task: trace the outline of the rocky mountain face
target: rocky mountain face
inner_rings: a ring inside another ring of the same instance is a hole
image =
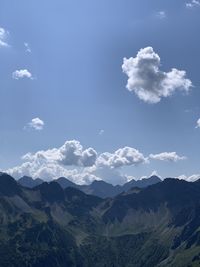
[[[159,267],[163,266],[176,267],[195,267],[200,265],[200,181],[192,183],[175,179],[168,179],[144,188],[133,188],[127,192],[123,192],[112,198],[103,199],[93,195],[88,195],[76,188],[70,187],[62,188],[57,182],[43,183],[33,188],[23,187],[7,174],[0,174],[0,267],[8,267],[87,267]]]
[[[24,176],[22,177],[17,181],[21,184],[21,185],[25,187],[32,188],[43,183],[44,181],[41,179],[40,178],[34,179],[32,177]]]
[[[138,180],[134,180],[134,179],[129,182],[128,182],[123,185],[118,185],[114,186],[111,184],[107,183],[103,181],[95,181],[93,182],[89,185],[79,185],[72,182],[66,178],[65,177],[61,177],[56,180],[55,181],[60,184],[60,186],[64,189],[68,187],[72,187],[80,190],[87,194],[94,195],[98,196],[102,198],[113,197],[123,192],[125,192],[129,191],[132,187],[144,188],[150,185],[155,184],[162,181],[161,180],[161,179],[156,176],[151,176],[150,178],[146,179]],[[21,178],[18,181],[21,185],[25,187],[32,188],[44,182],[43,180],[39,179],[33,179],[29,177],[25,176]]]

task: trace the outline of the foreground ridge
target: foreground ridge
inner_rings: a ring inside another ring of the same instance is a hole
[[[110,267],[143,266],[176,266],[180,267],[197,266],[200,262],[200,185],[199,181],[192,183],[176,179],[167,179],[162,182],[140,189],[135,187],[112,198],[103,199],[92,195],[88,195],[76,188],[70,187],[63,189],[57,182],[43,183],[33,188],[27,188],[22,186],[10,176],[6,174],[0,174],[0,266],[16,267],[21,266],[41,267],[106,266]]]

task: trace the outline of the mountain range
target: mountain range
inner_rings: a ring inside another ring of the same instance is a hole
[[[134,180],[134,179],[128,182],[123,185],[117,185],[115,186],[104,181],[100,181],[94,180],[91,184],[87,185],[79,185],[72,182],[66,178],[65,177],[61,177],[56,180],[53,180],[60,184],[60,186],[64,189],[68,187],[72,187],[78,189],[83,192],[87,194],[94,195],[98,196],[102,198],[113,197],[123,192],[125,192],[129,190],[134,187],[143,188],[147,187],[147,186],[155,184],[162,181],[161,180],[160,178],[156,176],[151,176],[150,178],[138,180]],[[32,188],[43,183],[44,182],[43,180],[38,178],[36,179],[26,176],[21,177],[18,181],[21,185],[25,187]]]
[[[28,188],[21,185],[9,175],[2,173],[0,179],[0,267],[7,267],[114,267],[193,267],[200,266],[200,181],[192,182],[170,178],[158,183],[142,188],[134,187],[113,197],[103,199],[97,196],[87,194],[73,187],[62,188],[58,182],[43,183],[33,188]]]

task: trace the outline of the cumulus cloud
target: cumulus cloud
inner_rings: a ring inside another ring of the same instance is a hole
[[[95,180],[99,180],[101,179],[94,174],[86,169],[82,170],[74,169],[67,169],[56,162],[56,161],[45,158],[38,158],[37,160],[27,161],[20,165],[10,169],[6,170],[6,172],[17,179],[18,179],[25,175],[25,176],[29,176],[34,178],[35,179],[39,177],[45,180],[46,181],[50,181],[54,179],[56,179],[60,177],[65,177],[74,182],[78,184],[88,184]]]
[[[181,160],[185,160],[187,158],[184,156],[180,156],[176,154],[178,153],[174,152],[162,152],[164,153],[154,154],[150,154],[149,157],[151,159],[157,160],[164,161],[176,162]]]
[[[81,145],[79,141],[73,140],[69,141],[66,141],[64,145],[59,149],[60,153],[60,157],[59,161],[64,165],[68,166],[71,165],[78,166],[82,166],[86,167],[94,165],[96,161],[97,156],[97,152],[92,148],[89,148],[84,150],[82,145]]]
[[[30,176],[34,178],[38,178],[39,177],[45,180],[50,180],[55,179],[62,176],[66,177],[72,181],[81,184],[90,182],[94,180],[98,180],[100,179],[94,172],[95,168],[91,168],[95,163],[96,158],[97,154],[95,150],[91,148],[83,149],[82,145],[77,140],[72,140],[70,141],[66,141],[64,145],[60,147],[46,150],[42,150],[35,153],[28,153],[23,156],[22,159],[24,162],[19,166],[6,170],[6,172],[16,178],[20,178],[24,175]],[[77,168],[71,168],[75,166]]]
[[[28,128],[33,129],[38,131],[43,130],[45,124],[44,121],[37,117],[35,118],[33,118],[28,124],[25,128],[26,129]]]
[[[192,0],[192,1],[186,3],[186,8],[189,8],[200,7],[200,1],[196,0]]]
[[[98,157],[97,164],[99,166],[106,166],[112,168],[118,168],[124,166],[136,165],[147,162],[147,160],[142,153],[140,153],[137,149],[129,147],[125,147],[117,150],[113,153],[106,152],[99,155],[101,156]]]
[[[106,152],[99,154],[92,148],[84,148],[78,140],[67,140],[62,146],[45,150],[41,150],[34,153],[27,153],[22,158],[23,161],[21,165],[9,169],[4,171],[15,177],[15,178],[19,178],[25,175],[35,178],[41,178],[48,181],[63,176],[76,183],[81,184],[90,183],[94,180],[102,180],[114,184],[122,184],[134,178],[133,176],[124,174],[124,170],[129,166],[137,166],[145,163],[149,163],[149,160],[141,152],[134,148],[130,147],[124,147],[117,150],[112,153]],[[176,161],[184,158],[179,156],[174,152],[172,152],[167,154],[163,153],[157,155],[153,155],[152,158],[158,159],[163,160]],[[154,171],[151,175],[158,175]]]
[[[200,128],[200,117],[197,121],[195,129],[196,128]]]
[[[8,47],[9,46],[7,42],[7,38],[9,34],[8,31],[7,32],[4,28],[0,27],[0,47]]]
[[[127,88],[130,92],[134,92],[139,98],[145,102],[150,103],[157,103],[164,97],[168,97],[172,95],[175,91],[179,90],[184,92],[188,92],[193,83],[190,80],[186,78],[186,72],[183,70],[179,70],[175,68],[168,72],[163,72],[160,68],[161,62],[159,55],[155,53],[152,47],[147,47],[139,50],[135,58],[132,57],[128,59],[124,57],[122,68],[123,72],[128,76]]]
[[[26,175],[35,178],[39,177],[48,180],[57,178],[61,176],[64,176],[73,181],[80,184],[88,183],[94,180],[99,180],[101,179],[114,184],[121,184],[127,181],[127,177],[121,173],[121,167],[125,166],[136,165],[147,162],[147,159],[136,149],[128,147],[121,148],[112,153],[105,152],[98,156],[96,151],[91,147],[84,149],[78,140],[71,140],[65,142],[61,147],[44,150],[39,151],[35,153],[27,153],[22,157],[23,163],[19,166],[7,170],[7,172],[17,178]]]
[[[20,80],[18,79],[26,78],[33,79],[32,74],[26,69],[20,69],[22,70],[17,70],[12,73],[12,74],[13,79]]]
[[[84,150],[82,145],[81,145],[79,141],[75,140],[69,140],[71,141],[67,141],[60,147],[47,150],[42,150],[37,152],[33,154],[32,153],[28,153],[22,157],[22,159],[31,162],[55,162],[61,165],[62,166],[73,166],[86,167],[93,166],[95,163],[97,156],[97,152],[92,148],[88,148]]]

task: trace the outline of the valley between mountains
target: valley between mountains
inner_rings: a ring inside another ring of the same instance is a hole
[[[41,181],[37,184],[27,185],[22,183],[25,178],[19,181],[4,173],[0,173],[0,267],[7,267],[119,267],[193,267],[200,266],[200,181],[192,182],[169,178],[162,181],[157,177],[151,177],[142,184],[134,183],[116,188],[103,182],[95,182],[89,186],[80,187],[73,184],[66,185],[68,180],[53,181],[49,183]]]

